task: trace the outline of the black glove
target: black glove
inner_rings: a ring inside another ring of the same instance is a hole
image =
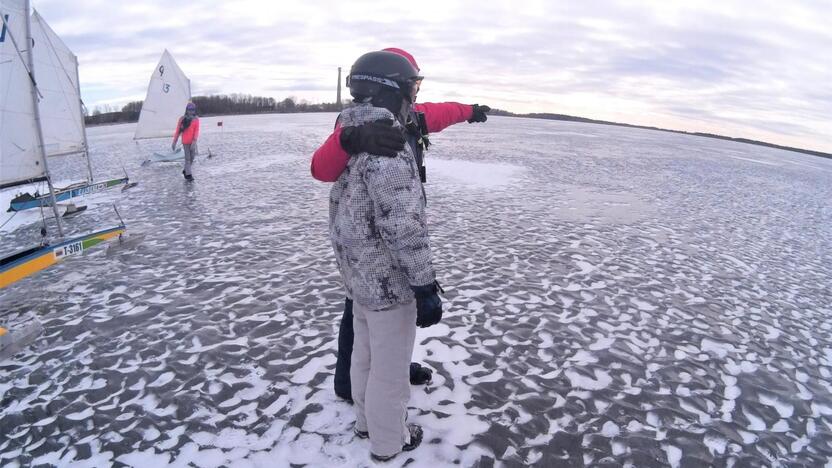
[[[393,127],[393,120],[387,119],[371,122],[355,127],[345,127],[342,131],[340,137],[341,146],[351,155],[366,152],[371,154],[392,157],[396,156],[398,152],[404,149],[405,139],[402,129]]]
[[[417,314],[416,326],[424,328],[439,323],[442,317],[442,302],[438,294],[441,289],[436,281],[426,286],[411,286],[416,298]]]
[[[491,111],[491,107],[484,105],[473,104],[472,106],[473,110],[471,118],[467,121],[468,123],[483,122],[487,121],[487,113]]]
[[[410,381],[411,385],[424,385],[431,382],[432,378],[432,370],[419,364],[415,362],[410,363],[409,373]]]

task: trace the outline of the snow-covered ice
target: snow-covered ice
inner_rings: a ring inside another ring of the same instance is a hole
[[[832,416],[832,160],[742,144],[652,131],[574,123],[493,117],[486,124],[455,126],[431,137],[426,190],[436,270],[445,290],[446,314],[438,326],[418,331],[414,358],[435,370],[432,385],[412,388],[409,418],[425,427],[425,444],[389,464],[413,466],[821,466],[830,463]],[[117,202],[133,239],[76,257],[0,292],[3,315],[38,314],[46,330],[36,344],[0,364],[0,466],[369,466],[368,443],[352,435],[353,409],[332,392],[337,330],[344,301],[327,234],[328,187],[309,176],[309,156],[333,126],[334,113],[223,117],[224,133],[205,117],[200,150],[217,156],[197,159],[194,184],[183,182],[179,163],[139,166],[149,153],[165,148],[167,140],[132,142],[132,124],[89,129],[95,173],[120,176],[122,163],[139,187],[89,199],[90,210],[65,222],[71,233],[117,222],[107,204]],[[38,239],[38,214],[15,217],[0,233],[3,252]],[[61,157],[49,164],[67,181],[84,177],[84,164]]]

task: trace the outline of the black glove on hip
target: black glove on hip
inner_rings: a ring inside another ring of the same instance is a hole
[[[468,123],[483,122],[487,121],[487,113],[491,111],[491,107],[484,105],[473,104],[472,106],[473,110],[471,118],[467,121]]]
[[[393,127],[393,120],[387,119],[371,122],[355,127],[346,127],[341,131],[340,142],[345,151],[351,155],[366,152],[371,154],[392,157],[396,156],[398,152],[404,149],[405,139],[402,129]]]
[[[419,327],[428,327],[439,323],[442,317],[442,301],[438,294],[441,289],[436,281],[426,286],[411,286],[415,295],[417,310],[417,316],[416,325]]]

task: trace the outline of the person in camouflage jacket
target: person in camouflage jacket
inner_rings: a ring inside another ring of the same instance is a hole
[[[330,233],[339,268],[348,296],[370,309],[379,309],[412,301],[414,296],[410,285],[425,285],[435,282],[435,274],[432,266],[425,210],[425,201],[416,161],[410,146],[406,145],[396,158],[360,153],[350,158],[348,167],[332,187],[330,197]],[[343,128],[381,120],[394,120],[393,114],[386,109],[375,107],[368,103],[348,109],[341,114],[340,121]],[[402,127],[397,120],[393,126]]]

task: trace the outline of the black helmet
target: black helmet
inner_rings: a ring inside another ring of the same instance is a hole
[[[353,97],[357,99],[370,98],[377,96],[382,90],[397,90],[401,96],[410,102],[412,98],[411,89],[417,81],[422,79],[417,70],[408,59],[396,53],[387,51],[373,51],[365,54],[358,58],[352,67],[346,83]]]

